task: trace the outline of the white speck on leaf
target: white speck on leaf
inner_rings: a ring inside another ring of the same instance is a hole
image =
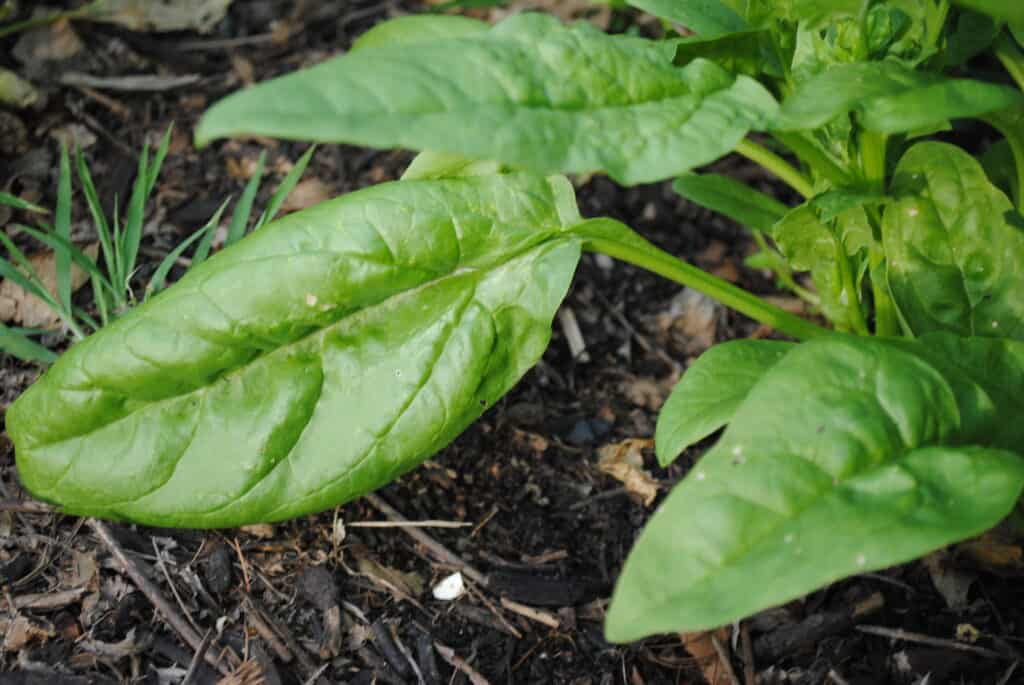
[[[695,476],[696,480],[701,481],[705,480],[706,476],[706,474],[702,471],[698,471]]]
[[[316,306],[318,299],[316,295],[312,293],[308,293],[305,299],[307,305],[311,307]]]
[[[856,558],[856,563],[858,567],[864,567],[867,562],[865,554],[859,554]]]

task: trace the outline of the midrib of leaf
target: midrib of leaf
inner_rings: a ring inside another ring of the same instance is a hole
[[[709,569],[687,588],[662,597],[661,601],[672,601],[693,593],[723,569],[733,565],[771,536],[791,522],[797,520],[809,510],[815,507],[830,495],[862,478],[891,467],[899,466],[909,453],[924,449],[949,447],[942,443],[932,441],[898,450],[895,457],[887,461],[877,462],[873,467],[861,470],[845,478],[836,477],[812,460],[800,454],[794,454],[766,456],[749,456],[748,460],[759,459],[767,461],[776,461],[794,456],[809,464],[826,476],[825,481],[832,484],[831,488],[820,490],[795,509],[792,514],[784,515],[767,505],[745,496],[740,496],[730,491],[721,491],[715,496],[724,496],[739,500],[779,517],[777,522],[764,531],[760,540],[748,544],[723,556],[721,562],[712,564],[701,560]],[[899,425],[887,411],[886,418],[898,433],[902,433]],[[693,470],[700,469],[700,460],[693,466]],[[835,578],[841,578],[844,574],[837,574]]]
[[[445,274],[404,291],[394,294],[379,301],[365,305],[356,310],[343,310],[339,318],[302,336],[272,348],[262,350],[244,363],[224,370],[209,383],[190,390],[139,405],[132,411],[105,423],[94,425],[90,431],[71,435],[56,441],[35,443],[32,448],[52,447],[83,438],[93,433],[130,418],[136,412],[146,408],[168,404],[196,394],[208,392],[214,384],[220,383],[236,374],[242,374],[251,367],[271,356],[307,343],[317,336],[323,336],[342,324],[353,322],[357,324],[359,319],[369,316],[377,309],[406,298],[414,297],[421,291],[449,278],[456,278],[471,274],[477,274],[476,281],[482,280],[486,274],[519,257],[557,240],[575,240],[572,236],[556,237],[553,233],[544,240],[540,240],[517,251],[510,252],[502,259],[477,267],[458,267]],[[94,392],[94,389],[82,389],[81,392]],[[133,398],[125,396],[126,401]],[[76,391],[70,387],[67,391]]]

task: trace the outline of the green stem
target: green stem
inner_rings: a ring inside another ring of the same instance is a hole
[[[748,139],[744,139],[736,146],[735,151],[766,169],[788,184],[805,198],[809,198],[814,195],[814,190],[809,180],[795,168],[778,155],[764,147]]]
[[[860,133],[860,144],[862,171],[865,180],[877,191],[884,193],[886,184],[886,156],[887,138],[885,134],[865,130]]]
[[[994,53],[1009,74],[1020,89],[1024,90],[1024,57],[1018,48],[1014,39],[1004,30],[997,39],[994,45]]]
[[[868,336],[869,332],[861,304],[860,296],[849,259],[842,241],[836,237],[835,242],[835,259],[839,270],[842,287],[841,294],[845,296],[845,305],[850,314],[853,330],[857,335]]]
[[[787,133],[783,132],[773,132],[771,136],[788,148],[809,168],[814,169],[816,173],[836,186],[848,185],[851,181],[850,176],[837,161],[810,138],[811,134],[804,132]]]
[[[805,340],[830,334],[827,329],[787,312],[724,280],[707,273],[649,244],[640,247],[605,238],[588,237],[585,243],[586,249],[604,254],[660,275],[681,285],[692,288],[751,318],[795,339]]]
[[[900,331],[899,322],[894,302],[889,291],[885,271],[886,267],[883,250],[877,245],[871,248],[869,252],[869,265],[874,305],[875,335],[882,337],[894,337],[899,335]]]
[[[1002,134],[1010,148],[1014,161],[1016,184],[1012,189],[1014,196],[1014,203],[1018,210],[1024,208],[1024,127],[1016,117],[1003,112],[995,112],[981,118]]]

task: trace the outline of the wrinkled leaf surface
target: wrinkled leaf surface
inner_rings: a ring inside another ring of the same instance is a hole
[[[272,223],[188,272],[181,281],[70,350],[7,412],[7,429],[15,444],[20,478],[30,491],[72,513],[126,519],[154,525],[218,527],[284,519],[334,506],[394,479],[449,442],[507,390],[536,362],[549,340],[551,320],[569,284],[579,253],[578,240],[567,235],[566,226],[578,217],[567,180],[501,174],[482,178],[388,183],[327,202]]]

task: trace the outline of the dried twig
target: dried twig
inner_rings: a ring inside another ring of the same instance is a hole
[[[741,624],[741,632],[740,632],[742,652],[744,663],[744,677],[745,685],[756,685],[756,673],[754,653],[749,624],[745,622]]]
[[[170,90],[192,85],[198,82],[202,78],[197,74],[192,74],[180,76],[144,75],[110,77],[99,77],[77,72],[66,72],[60,76],[59,82],[63,85],[128,92],[158,92]]]
[[[405,521],[366,521],[346,523],[344,526],[354,528],[424,528],[428,527],[445,528],[459,528],[473,526],[472,522],[451,521],[441,520],[423,520],[417,521],[407,520]]]
[[[503,607],[536,622],[540,623],[552,629],[558,629],[560,626],[560,620],[552,613],[513,601],[506,598],[502,597],[500,601]]]
[[[434,646],[440,656],[454,668],[467,676],[472,685],[490,685],[489,681],[460,657],[455,653],[453,649],[435,641]]]
[[[435,556],[439,561],[449,564],[462,571],[465,575],[478,584],[486,586],[487,582],[484,575],[441,544],[418,528],[404,527],[400,529],[419,543]],[[379,496],[371,493],[364,496],[366,501],[392,521],[409,522],[404,516],[392,507]]]
[[[860,625],[855,628],[864,633],[892,639],[968,652],[989,658],[1008,658],[996,651],[954,640],[934,637],[919,633],[903,630],[871,625]]]
[[[214,636],[214,632],[208,629],[204,635],[200,644],[196,650],[185,675],[180,685],[192,685],[198,677],[199,669],[199,665],[204,658]]]
[[[133,582],[157,610],[168,624],[195,652],[202,645],[202,639],[190,625],[178,614],[176,610],[163,596],[144,570],[143,565],[128,556],[105,523],[96,519],[89,519],[89,525],[109,550],[116,561]],[[226,677],[230,672],[230,668],[208,652],[204,659]]]
[[[836,685],[850,685],[848,681],[840,674],[834,669],[830,669],[827,675],[828,679]]]
[[[21,594],[12,598],[14,610],[31,609],[43,611],[59,609],[78,601],[88,592],[86,586],[58,592]],[[9,611],[10,605],[4,608]]]
[[[269,630],[279,638],[298,662],[303,676],[308,679],[316,672],[317,666],[309,655],[286,628],[275,621],[272,616],[263,611],[257,600],[250,595],[244,594],[244,601],[252,615],[258,616]]]
[[[741,685],[739,680],[733,668],[730,657],[723,643],[714,633],[710,633],[710,639],[722,665],[726,676],[732,685]]]
[[[29,500],[23,500],[5,499],[0,501],[0,511],[7,511],[15,513],[34,514],[44,514],[59,513],[55,508],[40,502]]]

